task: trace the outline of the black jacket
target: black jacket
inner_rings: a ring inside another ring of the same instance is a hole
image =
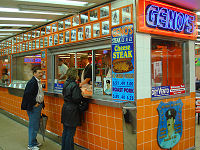
[[[79,109],[79,105],[82,99],[81,91],[77,83],[73,80],[67,79],[64,84],[62,93],[64,98],[64,103],[62,109],[61,119],[61,123],[62,123],[66,126],[75,127],[81,125],[81,114]]]
[[[36,103],[36,98],[38,91],[38,84],[36,78],[33,76],[31,80],[29,80],[25,88],[25,89],[22,101],[21,108],[23,110],[27,110],[29,111],[33,109],[33,107]],[[43,103],[43,108],[44,106],[44,101]]]

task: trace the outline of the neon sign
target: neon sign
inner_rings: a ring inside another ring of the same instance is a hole
[[[183,13],[168,9],[168,8],[156,6],[157,5],[148,5],[146,8],[146,24],[148,27],[162,29],[160,30],[174,31],[178,33],[182,32],[182,31],[186,34],[190,34],[194,32],[195,24],[195,16]]]

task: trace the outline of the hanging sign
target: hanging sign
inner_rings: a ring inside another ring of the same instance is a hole
[[[125,25],[112,28],[112,97],[113,99],[122,100],[127,100],[134,101],[134,57],[133,36],[134,32],[133,28],[133,24],[128,24],[130,25]]]
[[[181,100],[180,98],[179,100],[171,102],[165,103],[161,101],[158,107],[159,119],[158,130],[157,139],[160,147],[164,149],[170,149],[172,148],[179,142],[182,135],[183,126],[182,123],[182,110],[183,104]]]

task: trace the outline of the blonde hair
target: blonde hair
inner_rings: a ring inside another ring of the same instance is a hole
[[[68,80],[69,79],[76,80],[78,75],[78,70],[75,68],[70,68],[68,69],[66,75]]]

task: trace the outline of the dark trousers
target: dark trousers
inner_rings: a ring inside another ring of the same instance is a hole
[[[62,149],[60,150],[74,150],[74,137],[76,129],[76,127],[72,127],[66,126],[63,124],[63,128],[62,139]]]

